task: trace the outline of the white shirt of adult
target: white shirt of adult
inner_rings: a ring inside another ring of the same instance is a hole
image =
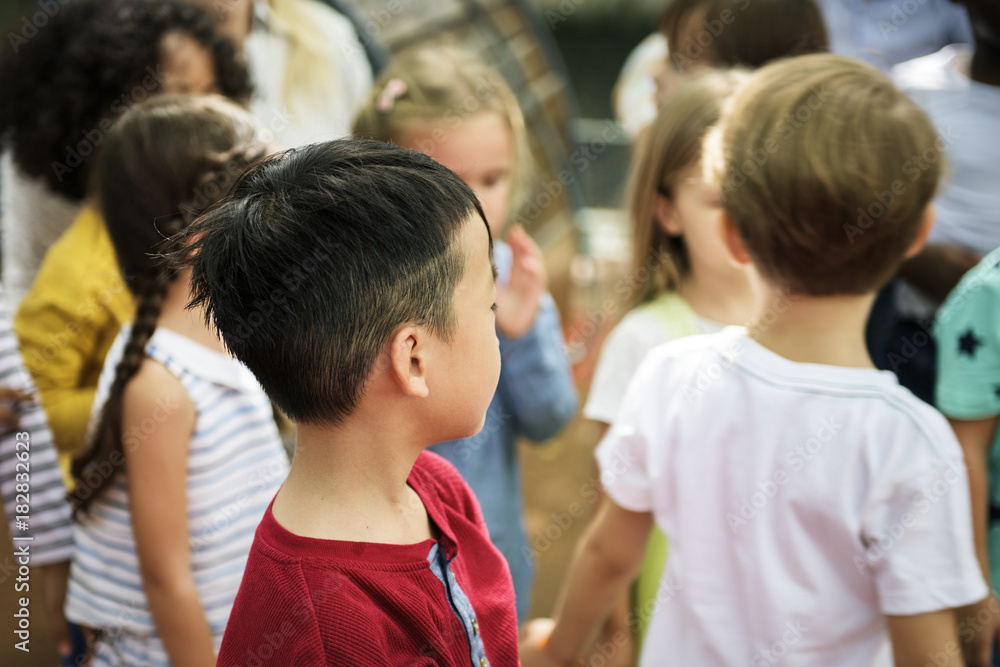
[[[10,150],[6,150],[0,158],[0,210],[2,214],[2,252],[4,295],[9,311],[14,312],[31,286],[47,250],[71,224],[82,208],[82,202],[74,201],[52,191],[43,180],[26,175],[16,164]]]
[[[932,53],[949,44],[959,42],[967,43],[972,41],[972,31],[965,8],[946,0],[818,0],[828,29],[831,51],[861,59],[882,70],[887,70],[895,64]]]
[[[644,667],[669,663],[681,665],[763,665],[845,667],[892,666],[892,655],[884,615],[908,615],[961,606],[986,598],[987,592],[974,551],[969,492],[961,449],[943,417],[899,386],[891,372],[796,363],[780,357],[748,338],[741,328],[729,328],[719,333],[689,337],[657,348],[645,359],[630,387],[617,418],[598,451],[602,482],[612,500],[627,510],[652,513],[671,546],[640,664]]]
[[[935,157],[934,152],[943,146],[950,170],[935,201],[937,218],[928,242],[956,244],[975,251],[984,256],[1000,245],[1000,191],[997,187],[1000,176],[1000,87],[972,81],[968,74],[973,50],[969,45],[950,45],[933,54],[904,63],[893,69],[892,76],[896,84],[924,109],[936,127],[942,142],[916,157],[928,162]],[[910,173],[922,166],[918,159],[908,162]]]
[[[367,96],[373,80],[372,70],[351,21],[323,3],[313,0],[302,0],[303,10],[307,11],[314,25],[325,37],[331,48],[329,66],[335,78],[335,94],[321,97],[307,93],[291,101],[286,100],[284,87],[290,47],[287,36],[282,34],[266,0],[256,0],[253,24],[244,46],[255,89],[250,104],[251,113],[272,132],[281,148],[292,148],[316,142],[332,140],[349,136],[356,115]]]

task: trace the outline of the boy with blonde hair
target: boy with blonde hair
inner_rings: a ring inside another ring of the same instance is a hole
[[[633,381],[618,416],[597,454],[609,498],[579,548],[553,621],[536,621],[522,641],[522,665],[570,665],[584,649],[590,632],[638,569],[654,519],[672,544],[640,665],[726,665],[921,666],[962,664],[952,610],[987,596],[973,546],[969,494],[961,451],[943,417],[898,385],[893,374],[875,370],[865,348],[864,325],[876,291],[923,244],[933,220],[932,201],[941,166],[931,165],[912,179],[904,171],[905,162],[938,139],[928,119],[877,70],[849,58],[823,54],[790,59],[764,67],[737,93],[706,147],[705,165],[723,193],[723,234],[735,260],[754,265],[763,292],[771,295],[753,326],[671,342],[649,354]]]

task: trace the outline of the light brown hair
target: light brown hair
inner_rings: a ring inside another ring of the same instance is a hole
[[[657,194],[673,199],[676,188],[685,173],[698,164],[701,157],[703,140],[711,128],[720,118],[724,102],[746,75],[735,71],[708,71],[693,78],[670,97],[638,143],[628,187],[628,204],[633,230],[632,276],[638,281],[632,304],[637,305],[653,299],[663,292],[677,289],[690,268],[683,237],[667,235],[656,218]]]
[[[794,292],[814,295],[863,294],[876,290],[894,274],[915,237],[926,208],[934,196],[943,168],[943,143],[925,114],[892,84],[886,75],[859,61],[839,55],[817,54],[780,61],[760,69],[734,96],[720,124],[706,143],[706,170],[721,189],[724,206],[762,277]]]
[[[531,170],[524,119],[515,95],[501,75],[474,54],[453,45],[419,46],[398,55],[376,80],[366,101],[355,120],[353,134],[355,138],[369,139],[398,144],[400,136],[416,122],[434,123],[428,145],[409,146],[427,154],[433,153],[433,144],[443,140],[448,130],[457,127],[466,119],[480,113],[495,113],[510,127],[514,145],[511,204],[510,210],[514,212],[527,187]]]

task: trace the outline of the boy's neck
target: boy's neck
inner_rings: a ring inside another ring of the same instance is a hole
[[[734,268],[733,273],[720,275],[709,271],[692,271],[682,282],[677,292],[697,315],[724,325],[746,325],[758,310],[759,298],[747,274]]]
[[[274,502],[273,511],[276,520],[289,531],[302,536],[324,539],[395,544],[413,544],[432,537],[429,519],[420,497],[406,482],[423,447],[413,443],[406,427],[397,428],[389,418],[361,413],[352,414],[347,423],[338,427],[304,424],[297,425],[296,448],[290,472]]]
[[[795,362],[859,368],[874,368],[865,340],[866,323],[876,294],[854,295],[814,296],[790,293],[786,290],[772,288],[764,291],[764,304],[747,331],[751,338],[778,355]]]
[[[1000,48],[993,44],[982,40],[978,40],[972,58],[970,66],[970,76],[973,81],[987,85],[1000,86]]]

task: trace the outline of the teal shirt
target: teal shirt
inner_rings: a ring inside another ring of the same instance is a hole
[[[938,374],[935,390],[935,401],[939,410],[947,417],[958,420],[979,420],[1000,415],[1000,247],[985,257],[976,267],[966,274],[938,312],[934,329],[938,350]],[[988,467],[989,501],[992,509],[991,516],[1000,516],[1000,428],[994,432]],[[1000,586],[1000,521],[991,520],[988,535],[991,576],[994,588]]]

